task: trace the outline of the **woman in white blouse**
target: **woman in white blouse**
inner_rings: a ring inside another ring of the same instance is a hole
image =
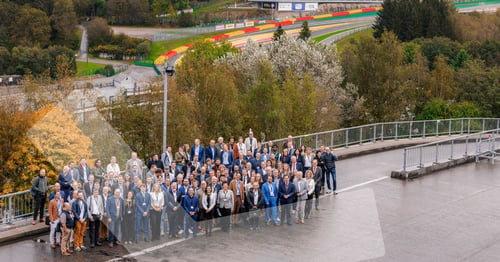
[[[205,192],[202,197],[202,205],[204,213],[205,222],[206,236],[211,236],[213,222],[214,210],[217,201],[216,194],[213,193],[212,186],[208,185],[205,190]]]
[[[107,166],[107,170],[106,171],[108,175],[111,171],[112,172],[115,174],[120,174],[120,169],[118,164],[116,163],[117,161],[115,156],[112,156],[110,160],[110,162]]]
[[[312,179],[313,174],[311,170],[307,170],[306,173],[307,189],[307,198],[305,206],[305,213],[304,218],[307,219],[309,218],[311,210],[312,210],[312,201],[315,189],[315,182],[313,178]]]
[[[151,200],[150,222],[152,235],[152,239],[153,241],[160,240],[160,231],[161,215],[164,204],[164,196],[163,192],[161,192],[159,184],[155,184],[154,183],[152,192],[150,192]]]

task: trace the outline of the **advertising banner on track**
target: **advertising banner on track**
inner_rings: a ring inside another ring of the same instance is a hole
[[[236,27],[235,25],[236,28],[241,28],[245,27],[245,23],[236,23]]]
[[[305,10],[305,4],[303,3],[293,3],[292,6],[292,10],[295,11],[301,11]]]
[[[252,20],[251,22],[247,22],[245,23],[245,27],[253,27],[254,26],[254,22]]]
[[[314,11],[318,10],[318,3],[305,3],[305,11]]]
[[[225,29],[225,25],[221,24],[223,25],[216,25],[215,28],[216,31],[223,30]]]
[[[234,29],[235,28],[235,24],[226,24],[225,27],[225,29]]]

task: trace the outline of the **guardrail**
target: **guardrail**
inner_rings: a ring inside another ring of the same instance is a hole
[[[18,192],[0,196],[0,224],[12,224],[16,221],[30,219],[33,214],[34,206],[33,200],[29,189],[24,191]],[[46,206],[48,206],[48,201],[46,201]],[[53,187],[54,186],[50,186],[49,189]]]
[[[491,159],[493,163],[497,154],[496,151],[500,149],[500,129],[495,129],[481,132],[430,143],[404,148],[403,168],[401,169],[405,172],[413,168],[422,168],[427,165],[439,163],[471,156],[475,157],[476,162],[481,158]]]
[[[329,45],[338,41],[348,36],[371,28],[373,26],[371,25],[365,25],[367,26],[363,26],[355,28],[351,30],[346,31],[338,34],[333,35],[330,37],[320,42],[322,43],[326,43],[324,44]]]
[[[427,120],[413,121],[405,121],[378,123],[346,128],[316,133],[306,135],[294,136],[293,139],[298,146],[306,145],[316,149],[323,145],[332,148],[338,148],[377,142],[387,140],[410,139],[438,136],[465,135],[495,129],[500,129],[500,118],[460,118],[456,119]],[[287,138],[272,140],[273,143],[281,147]]]

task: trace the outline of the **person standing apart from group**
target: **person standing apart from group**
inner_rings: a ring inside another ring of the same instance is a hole
[[[32,224],[35,225],[39,214],[39,222],[45,222],[44,213],[45,205],[48,188],[48,182],[46,176],[46,169],[41,169],[38,176],[32,181],[31,192],[34,202],[34,206],[35,208],[33,214],[33,219]]]

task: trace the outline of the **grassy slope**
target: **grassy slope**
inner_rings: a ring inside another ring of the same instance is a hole
[[[95,70],[103,68],[106,65],[102,64],[92,63],[81,62],[77,61],[77,72],[75,76],[78,77],[94,74]]]
[[[353,34],[342,39],[335,43],[339,52],[341,52],[346,46],[350,44],[351,41],[359,41],[359,39],[363,36],[371,36],[373,33],[373,29],[370,29],[366,30]]]

